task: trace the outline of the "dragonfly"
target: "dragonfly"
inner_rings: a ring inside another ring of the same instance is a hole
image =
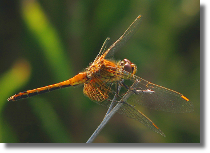
[[[131,103],[145,106],[152,109],[164,111],[168,112],[181,113],[189,112],[193,111],[193,106],[191,101],[181,93],[159,85],[157,85],[142,78],[136,75],[137,70],[137,66],[129,60],[127,59],[118,62],[110,59],[109,58],[127,42],[139,28],[141,21],[141,15],[139,15],[128,28],[118,40],[117,40],[107,49],[107,45],[111,38],[107,38],[104,42],[98,54],[92,63],[83,71],[79,73],[73,77],[65,81],[50,85],[18,93],[12,96],[7,99],[9,101],[14,101],[29,97],[59,89],[71,86],[76,86],[82,84],[84,85],[83,89],[83,93],[93,101],[101,105],[105,106],[109,106],[111,102],[110,100],[112,95],[113,95],[117,92],[113,88],[113,86],[119,83],[126,88],[126,90],[132,91],[132,93],[129,97],[123,104],[118,111],[118,113],[123,114],[129,117],[138,121],[147,127],[165,137],[165,135],[158,127],[155,123],[133,105]],[[124,83],[122,83],[122,80],[129,80],[132,82],[137,82],[134,89]],[[120,93],[119,96],[120,99]]]

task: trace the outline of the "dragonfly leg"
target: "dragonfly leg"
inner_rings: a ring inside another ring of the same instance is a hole
[[[130,90],[136,94],[138,94],[138,92],[135,92],[137,91],[129,87],[123,82],[120,83],[128,90]]]
[[[136,94],[143,93],[149,93],[150,94],[155,93],[155,91],[150,89],[142,90],[138,88],[136,88],[134,89]]]

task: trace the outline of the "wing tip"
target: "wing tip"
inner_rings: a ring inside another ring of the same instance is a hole
[[[189,101],[189,99],[183,95],[180,97],[187,101]]]
[[[138,19],[141,18],[141,15],[138,15],[137,19],[138,17]]]

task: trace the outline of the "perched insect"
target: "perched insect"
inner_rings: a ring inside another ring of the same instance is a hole
[[[138,81],[137,88],[133,89],[133,93],[118,111],[119,113],[124,114],[129,117],[137,120],[156,132],[164,136],[165,136],[163,132],[145,115],[134,107],[130,102],[146,106],[150,108],[163,111],[180,113],[181,112],[189,112],[193,111],[193,106],[189,99],[182,94],[173,90],[160,86],[145,80],[135,75],[137,69],[136,65],[127,59],[117,62],[108,59],[109,56],[114,54],[120,47],[125,44],[138,29],[140,24],[141,15],[139,15],[124,33],[121,37],[110,46],[107,50],[105,49],[109,40],[109,38],[106,39],[99,53],[96,57],[94,61],[84,71],[65,81],[58,83],[18,93],[8,98],[8,101],[13,101],[21,99],[48,92],[54,90],[66,87],[79,85],[80,84],[84,84],[83,93],[88,97],[99,104],[105,105],[105,106],[110,104],[109,98],[113,91],[111,87],[118,82],[124,79],[128,79],[132,81]],[[131,89],[124,84],[129,91]]]

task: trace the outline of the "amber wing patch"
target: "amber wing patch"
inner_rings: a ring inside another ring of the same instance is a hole
[[[92,80],[88,83],[84,83],[83,93],[92,100],[95,101],[101,102],[105,100],[109,97],[109,93],[111,89],[102,82],[98,82]]]

